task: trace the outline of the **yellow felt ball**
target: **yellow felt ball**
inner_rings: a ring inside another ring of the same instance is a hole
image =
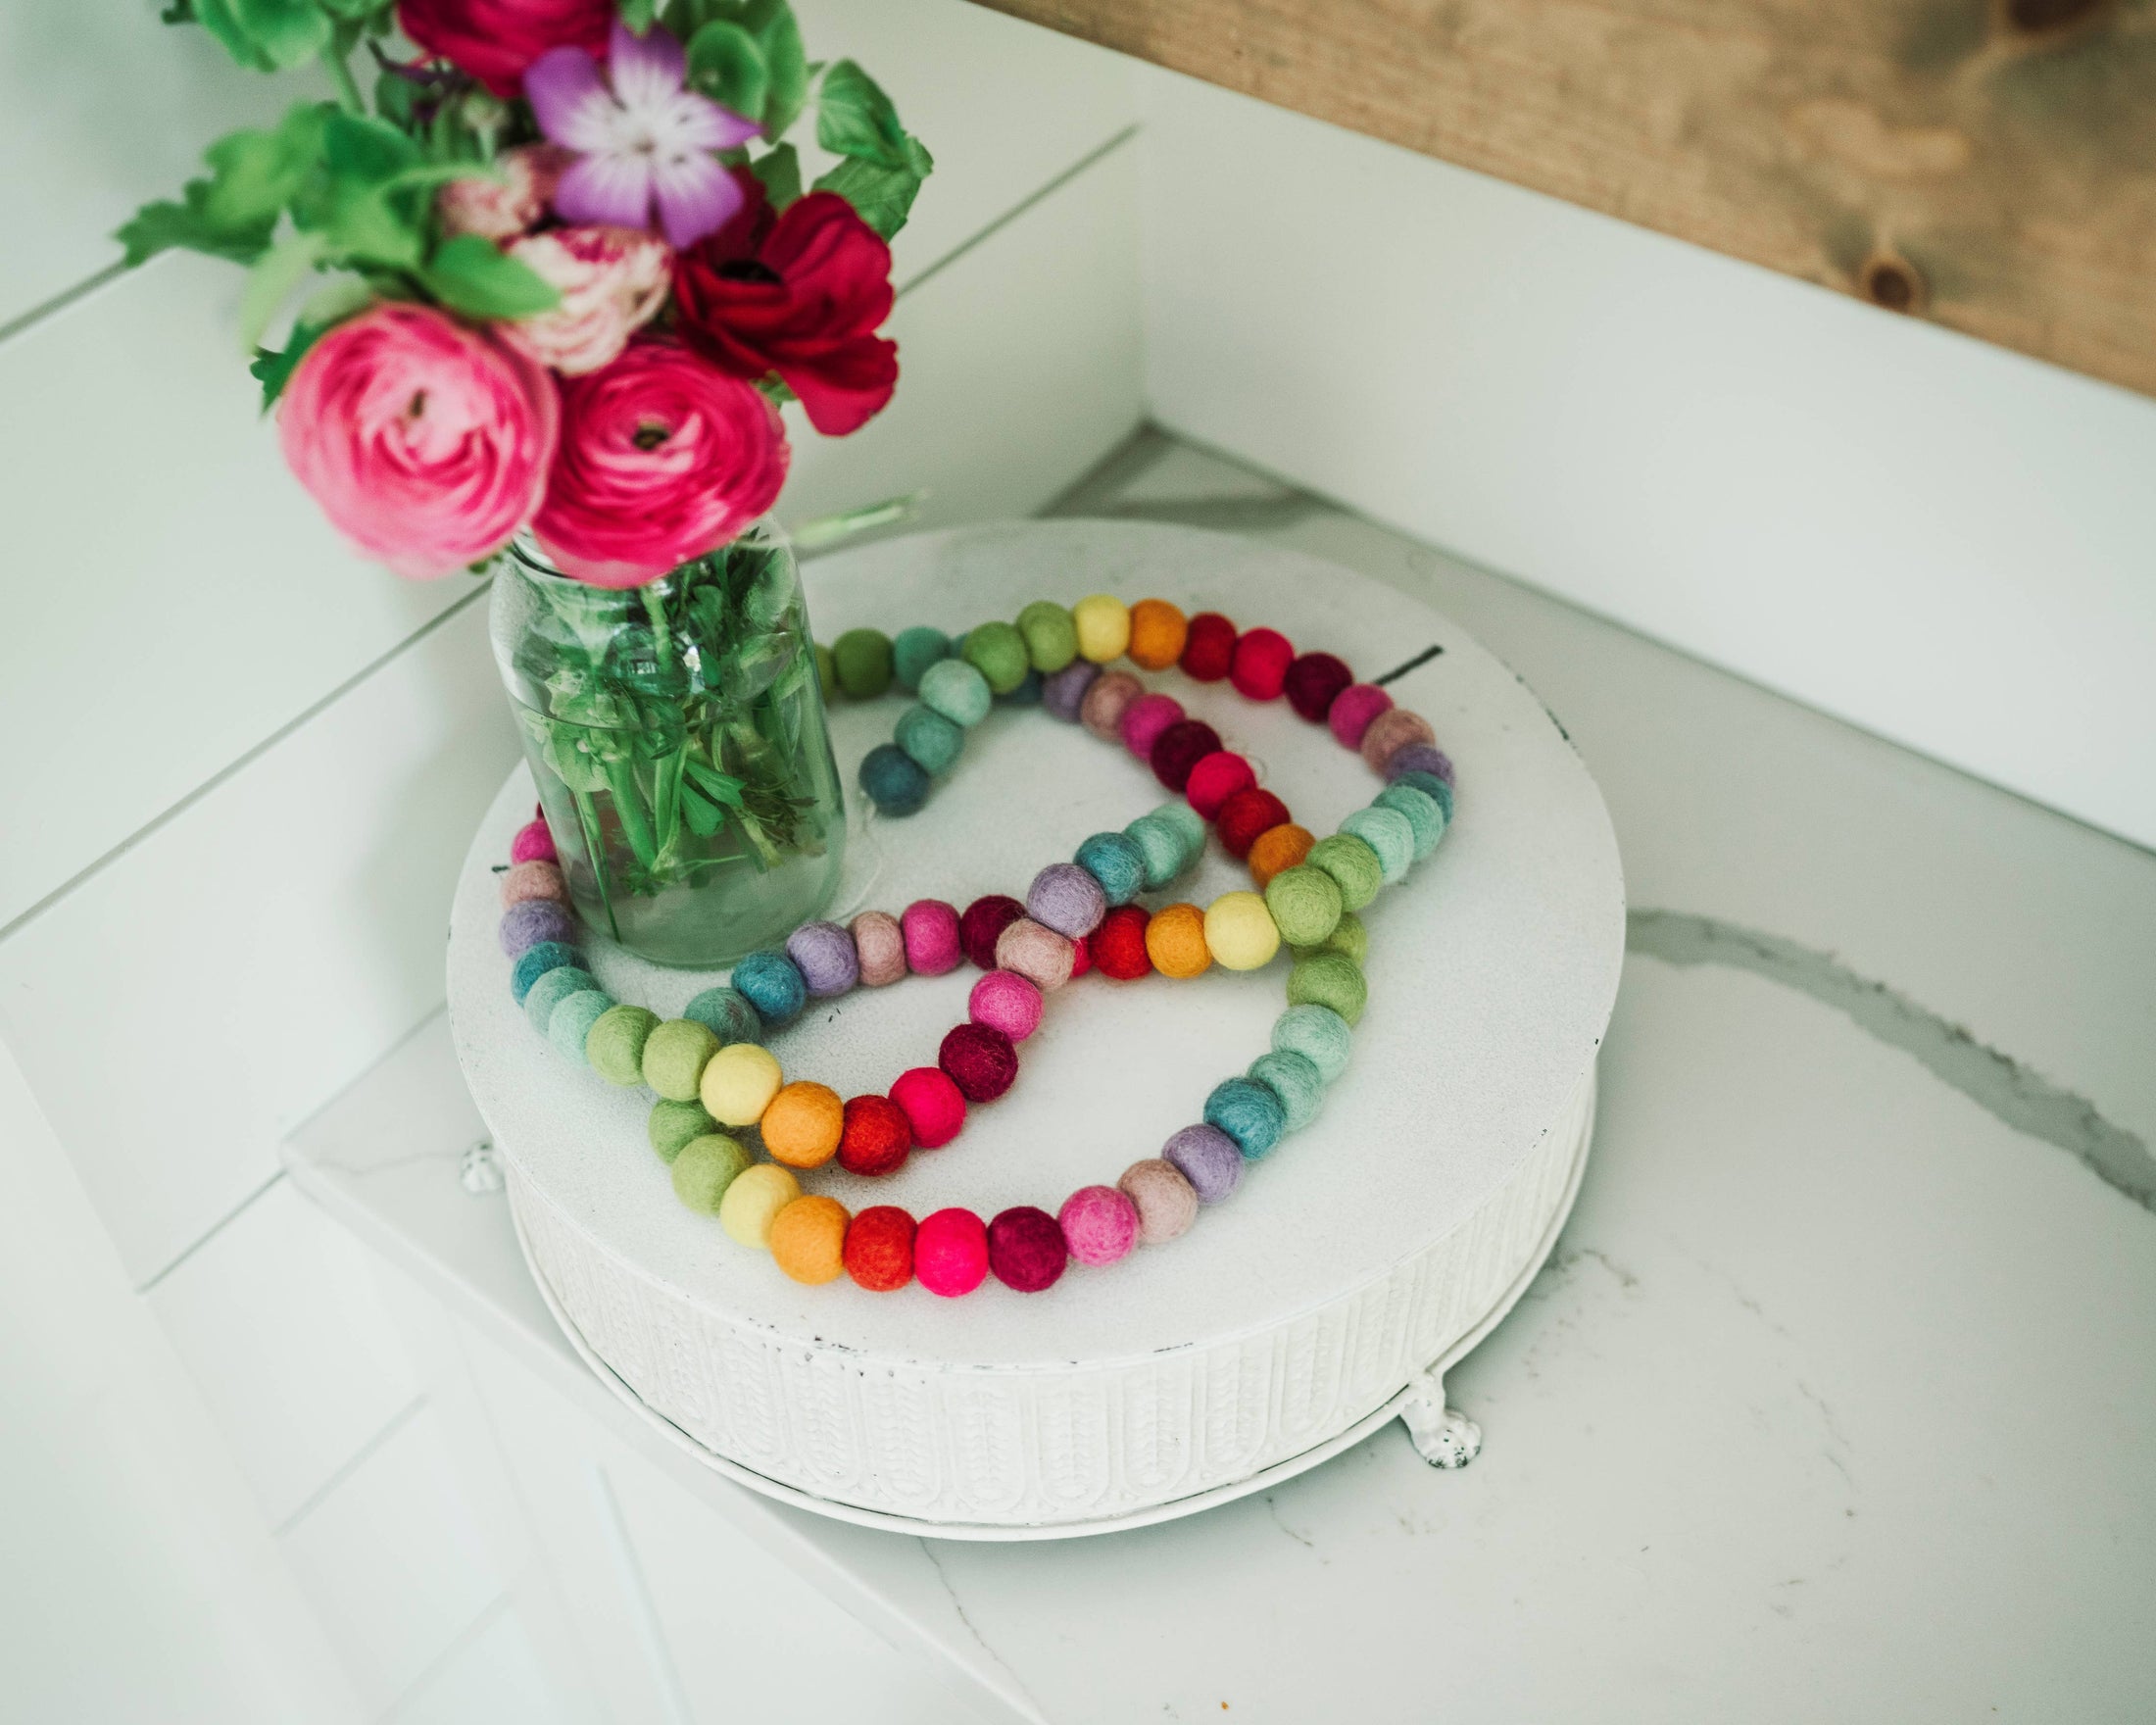
[[[1251,891],[1236,891],[1222,895],[1206,908],[1203,920],[1204,941],[1214,961],[1229,970],[1255,970],[1270,961],[1281,945],[1279,931],[1261,896]]]
[[[1146,950],[1156,971],[1173,978],[1186,979],[1201,974],[1210,965],[1211,958],[1205,936],[1205,916],[1196,906],[1184,903],[1164,907],[1148,921],[1145,933]]]
[[[754,1164],[737,1175],[726,1188],[719,1205],[718,1219],[725,1232],[740,1245],[761,1250],[768,1248],[771,1226],[778,1213],[802,1194],[794,1173],[773,1162]]]
[[[713,1119],[726,1126],[743,1127],[756,1124],[783,1082],[780,1064],[763,1047],[753,1043],[734,1043],[720,1049],[705,1065],[699,1085],[700,1100]]]
[[[851,1214],[835,1199],[813,1194],[795,1199],[775,1215],[768,1230],[768,1248],[781,1270],[795,1281],[814,1285],[831,1282],[844,1273],[843,1245]]]
[[[1123,656],[1129,644],[1131,627],[1130,612],[1122,602],[1110,595],[1097,594],[1081,600],[1072,609],[1071,615],[1076,631],[1079,653],[1090,662],[1105,665]]]

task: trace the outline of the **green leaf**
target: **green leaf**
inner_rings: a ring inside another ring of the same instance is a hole
[[[420,274],[423,283],[429,291],[452,309],[475,318],[501,319],[524,317],[552,309],[560,303],[560,292],[520,262],[506,255],[490,241],[476,235],[461,234],[442,242]]]
[[[195,0],[194,17],[223,46],[234,61],[252,70],[268,72],[275,69],[262,49],[257,45],[239,18],[234,0]]]
[[[837,192],[851,203],[864,222],[887,241],[904,227],[925,173],[909,165],[894,168],[858,159],[848,159],[816,180],[814,190]],[[926,151],[920,150],[921,158],[926,162]]]
[[[890,168],[906,167],[906,135],[891,101],[854,61],[844,59],[831,66],[818,90],[817,140],[829,152]]]
[[[701,792],[714,801],[738,810],[744,807],[741,779],[719,771],[694,759],[684,761],[684,769],[688,777]]]
[[[761,118],[765,140],[775,144],[798,117],[806,102],[810,79],[799,25],[787,0],[750,0],[742,9],[742,24],[758,41],[768,73],[767,93]]]
[[[298,67],[317,57],[330,40],[331,21],[312,0],[195,0],[196,19],[221,43],[236,62],[251,69],[268,72]]]
[[[621,21],[629,30],[640,36],[648,32],[656,20],[657,10],[657,0],[621,0],[619,14]]]
[[[380,120],[337,112],[325,118],[322,141],[323,164],[335,177],[377,183],[420,163],[420,147],[401,130]]]
[[[251,266],[269,248],[276,220],[272,217],[242,225],[221,223],[209,215],[206,204],[210,181],[197,179],[183,189],[184,202],[159,201],[143,206],[114,236],[124,248],[123,262],[130,268],[167,249],[182,248]]]
[[[372,285],[361,278],[348,276],[326,282],[304,303],[282,352],[259,347],[248,370],[264,385],[263,410],[266,414],[281,393],[301,359],[317,340],[339,323],[376,300],[377,294]]]
[[[680,803],[682,817],[692,833],[701,838],[714,837],[724,824],[726,816],[724,811],[694,788],[684,788]]]
[[[321,233],[294,233],[273,247],[253,267],[240,306],[240,338],[243,349],[256,349],[280,307],[322,257],[326,243]]]
[[[783,144],[749,164],[750,170],[763,185],[766,194],[775,209],[782,210],[802,196],[801,169],[797,152],[792,144]]]
[[[691,86],[733,113],[754,120],[763,113],[769,78],[760,47],[746,29],[733,23],[714,21],[701,26],[687,48],[687,75]]]
[[[290,109],[274,131],[243,130],[226,134],[209,147],[204,158],[213,171],[206,208],[213,219],[235,228],[279,214],[297,194],[322,153],[325,124],[333,111],[320,104],[299,104]]]

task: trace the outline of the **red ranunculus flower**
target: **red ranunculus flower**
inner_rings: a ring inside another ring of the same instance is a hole
[[[566,44],[604,59],[616,7],[615,0],[397,0],[398,21],[406,35],[429,55],[446,60],[479,79],[495,94],[508,99],[519,93],[522,72],[545,52]]]
[[[801,401],[813,427],[826,435],[844,435],[858,428],[890,402],[898,377],[897,344],[873,333],[893,308],[890,249],[841,195],[811,191],[775,217],[759,181],[739,171],[748,202],[725,227],[676,258],[674,289],[680,335],[718,368],[754,380],[775,371]]]

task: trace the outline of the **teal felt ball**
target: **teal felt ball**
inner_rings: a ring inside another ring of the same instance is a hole
[[[893,678],[906,693],[917,693],[923,675],[932,665],[951,656],[953,650],[950,638],[942,631],[931,627],[916,625],[903,630],[893,639]]]
[[[1246,1159],[1256,1160],[1273,1151],[1286,1129],[1286,1109],[1280,1097],[1267,1085],[1240,1076],[1223,1081],[1207,1096],[1202,1118],[1234,1140]]]
[[[760,1015],[745,996],[730,986],[720,986],[706,990],[691,999],[683,1010],[683,1016],[701,1022],[713,1032],[721,1045],[742,1042],[762,1042],[763,1028]]]
[[[1122,832],[1100,832],[1084,840],[1075,852],[1075,862],[1098,881],[1110,907],[1129,904],[1147,884],[1148,872],[1145,854],[1137,840]]]
[[[799,1017],[808,998],[806,981],[798,965],[783,952],[766,951],[749,954],[736,962],[729,976],[730,985],[751,1004],[762,1025],[772,1030],[784,1029]]]
[[[928,774],[916,761],[896,744],[882,744],[871,750],[863,759],[858,771],[858,783],[881,814],[894,817],[909,815],[923,808],[932,785]]]
[[[1314,1118],[1323,1102],[1324,1079],[1315,1063],[1305,1054],[1276,1051],[1261,1056],[1250,1066],[1247,1076],[1270,1089],[1281,1101],[1285,1113],[1285,1129],[1290,1132],[1298,1131]]]
[[[900,749],[932,777],[948,773],[963,750],[964,732],[958,725],[924,705],[914,704],[900,716],[894,731],[894,741]]]
[[[1413,786],[1395,783],[1389,786],[1374,799],[1375,806],[1397,812],[1409,821],[1413,837],[1413,855],[1418,862],[1432,854],[1443,835],[1446,824],[1445,811],[1428,793]]]
[[[1186,801],[1176,800],[1161,805],[1152,812],[1152,817],[1162,819],[1175,829],[1181,838],[1185,849],[1186,866],[1196,862],[1203,853],[1207,832],[1206,821]]]
[[[1454,814],[1454,788],[1436,775],[1421,771],[1408,771],[1397,776],[1393,782],[1395,786],[1406,786],[1421,790],[1438,804],[1448,826]]]
[[[549,970],[536,981],[525,995],[523,1005],[527,1019],[544,1035],[554,1008],[572,994],[597,989],[599,985],[590,973],[575,965],[565,965]]]
[[[517,957],[512,970],[512,996],[521,1005],[537,980],[552,969],[582,964],[582,956],[573,945],[560,941],[544,941],[527,948]]]

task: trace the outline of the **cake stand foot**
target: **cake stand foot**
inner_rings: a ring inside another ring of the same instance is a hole
[[[1464,1467],[1478,1455],[1483,1441],[1480,1426],[1446,1404],[1442,1376],[1424,1372],[1411,1382],[1407,1398],[1400,1410],[1400,1417],[1418,1454],[1432,1466],[1447,1470]]]

